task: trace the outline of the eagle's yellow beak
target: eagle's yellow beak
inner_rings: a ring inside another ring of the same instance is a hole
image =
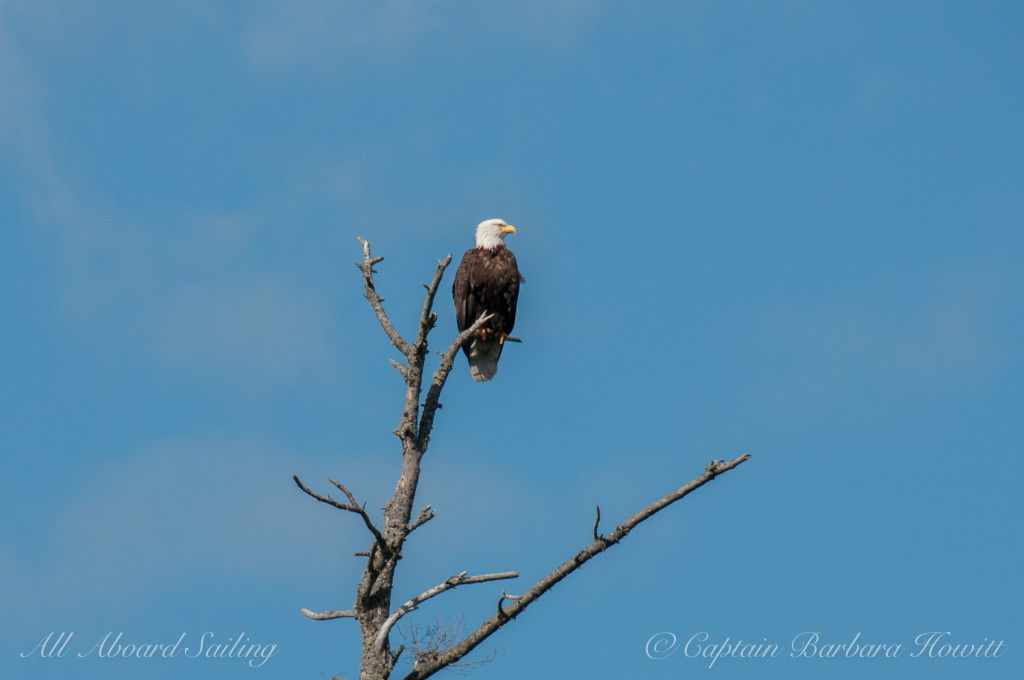
[[[514,226],[506,224],[502,228],[501,226],[501,231],[504,233],[516,233],[516,229]]]

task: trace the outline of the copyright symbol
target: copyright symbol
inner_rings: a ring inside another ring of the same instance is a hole
[[[676,634],[669,632],[663,632],[653,635],[647,642],[645,648],[645,652],[648,657],[654,660],[658,660],[666,658],[675,652],[678,647]]]

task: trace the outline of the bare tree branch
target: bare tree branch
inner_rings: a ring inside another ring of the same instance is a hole
[[[448,254],[444,259],[438,263],[437,269],[431,282],[427,287],[427,294],[425,298],[420,320],[416,346],[420,351],[425,352],[427,345],[427,336],[436,323],[437,315],[431,311],[436,293],[445,271],[452,259],[452,255]]]
[[[408,532],[409,534],[414,530],[434,517],[434,512],[429,504],[420,511],[418,518],[414,522],[409,525]]]
[[[394,346],[398,348],[407,358],[413,351],[412,345],[403,338],[390,322],[382,305],[384,299],[376,293],[373,277],[374,270],[372,266],[383,260],[383,257],[372,258],[369,243],[360,237],[357,237],[363,247],[364,257],[362,263],[357,262],[356,266],[362,270],[364,279],[365,295],[375,313],[382,327]]]
[[[366,526],[374,536],[377,541],[382,541],[383,537],[371,520],[365,510],[365,502],[361,505],[357,503],[352,493],[339,482],[329,477],[329,481],[342,491],[346,496],[349,501],[350,505],[348,509],[360,515]]]
[[[383,541],[383,536],[373,523],[365,511],[365,506],[358,505],[353,496],[347,489],[338,482],[329,478],[333,484],[345,493],[351,504],[342,503],[333,499],[329,496],[324,496],[313,491],[302,483],[296,475],[293,475],[293,479],[302,490],[313,498],[337,508],[355,513],[361,516],[366,526],[378,541]]]
[[[354,507],[363,508],[356,500],[351,492],[339,482],[334,479],[329,477],[329,481],[340,490],[344,493],[350,504]]]
[[[729,462],[713,460],[706,468],[703,474],[659,500],[647,506],[630,517],[607,536],[598,538],[539,581],[506,608],[502,608],[502,600],[511,598],[504,593],[499,601],[498,612],[462,641],[443,654],[416,667],[403,680],[421,680],[457,661],[508,622],[514,619],[536,600],[567,576],[595,556],[623,539],[636,526],[672,503],[684,497],[721,474],[734,468],[750,458],[750,454],[745,454]]]
[[[318,620],[327,620],[339,618],[358,618],[358,613],[351,610],[338,611],[334,610],[325,611],[320,613],[315,613],[310,610],[303,608],[300,612],[311,619]]]
[[[518,577],[518,572],[507,572],[467,577],[464,571],[459,574],[448,578],[442,583],[424,592],[403,604],[386,620],[375,640],[375,646],[380,648],[394,624],[405,614],[418,608],[420,603],[459,585],[514,578]]]
[[[507,614],[505,612],[503,608],[503,603],[505,599],[514,600],[518,600],[523,596],[509,594],[503,589],[497,605],[497,609],[499,617],[507,618]]]
[[[459,642],[464,636],[464,629],[463,616],[459,615],[458,619],[453,623],[442,621],[439,615],[436,622],[422,627],[415,625],[408,625],[400,633],[403,639],[412,645],[411,654],[415,666],[426,660],[431,659],[446,651]],[[488,656],[468,662],[464,661],[450,665],[445,668],[459,675],[467,675],[477,667],[494,661],[498,655],[496,650]]]
[[[384,526],[379,530],[351,492],[335,479],[330,480],[346,497],[347,503],[314,492],[293,475],[294,482],[307,495],[333,507],[358,514],[374,538],[368,550],[355,552],[367,561],[352,610],[314,612],[303,608],[302,613],[313,620],[356,618],[362,634],[361,680],[388,680],[405,646],[390,650],[390,632],[404,615],[418,608],[426,600],[460,585],[517,577],[515,571],[469,577],[463,571],[392,610],[394,577],[408,535],[434,517],[434,510],[428,505],[412,520],[422,458],[427,449],[437,409],[441,408],[440,395],[460,350],[491,316],[482,317],[452,340],[434,372],[424,402],[420,403],[429,335],[439,318],[432,308],[445,271],[451,262],[451,254],[439,261],[425,297],[414,344],[405,340],[392,324],[383,307],[384,298],[376,293],[373,267],[384,258],[371,256],[370,243],[359,237],[363,250],[362,263],[356,263],[363,275],[365,296],[387,336],[404,356],[407,363],[391,362],[405,382],[406,391],[401,420],[394,432],[401,441],[402,465],[394,496],[383,506]],[[748,454],[729,462],[711,461],[704,474],[628,518],[606,537],[599,533],[600,507],[596,508],[592,542],[522,594],[513,596],[503,591],[495,614],[464,638],[462,629],[439,624],[436,634],[428,634],[428,646],[414,653],[415,665],[406,680],[422,680],[441,669],[467,665],[459,660],[582,564],[621,540],[638,524],[704,484],[748,459]],[[505,337],[508,342],[520,342],[519,338]]]
[[[441,359],[440,365],[433,376],[422,411],[422,415],[417,439],[419,444],[425,449],[428,443],[436,411],[440,406],[439,397],[449,374],[452,369],[458,352],[467,341],[491,318],[494,314],[486,314],[477,319],[471,326],[457,336]]]

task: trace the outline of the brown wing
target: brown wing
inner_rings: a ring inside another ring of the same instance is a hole
[[[501,248],[495,259],[495,267],[498,271],[496,278],[494,305],[494,311],[500,319],[500,328],[506,335],[511,333],[515,324],[519,289],[522,278],[514,255],[508,248]]]
[[[470,326],[478,316],[476,305],[476,298],[471,285],[472,272],[475,268],[476,262],[479,258],[479,249],[472,249],[465,252],[456,274],[453,285],[453,298],[455,303],[457,324],[460,333]]]
[[[514,254],[506,246],[488,250],[477,248],[466,251],[456,273],[453,290],[457,321],[461,333],[484,313],[492,313],[495,317],[486,325],[507,334],[514,328],[519,287],[522,278],[519,272]]]

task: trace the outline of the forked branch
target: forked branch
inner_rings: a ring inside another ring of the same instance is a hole
[[[420,511],[419,515],[415,521],[409,524],[408,531],[407,533],[410,533],[434,517],[434,512],[431,506],[429,505]]]
[[[350,503],[342,503],[334,499],[329,496],[325,496],[313,491],[299,480],[298,476],[293,474],[293,479],[298,486],[306,493],[319,501],[337,508],[358,514],[362,518],[365,525],[374,536],[377,541],[383,541],[383,536],[370,519],[365,510],[365,504],[359,505],[352,494],[342,485],[333,479],[328,478],[338,488],[344,492]]]
[[[423,407],[419,430],[417,438],[421,446],[426,447],[433,424],[435,414],[440,405],[439,401],[440,395],[449,374],[453,367],[458,351],[494,314],[487,314],[482,316],[468,328],[457,336],[443,355],[439,366],[434,373]]]
[[[436,323],[437,315],[431,311],[434,299],[445,270],[452,260],[452,255],[448,254],[443,260],[439,262],[434,276],[430,284],[426,286],[427,290],[421,315],[416,345],[420,350],[425,351],[427,346],[427,336]]]
[[[510,596],[503,592],[498,604],[498,611],[465,639],[442,654],[419,665],[406,675],[404,680],[421,680],[456,662],[504,625],[514,619],[536,600],[567,576],[595,556],[623,539],[636,526],[671,504],[699,488],[719,475],[738,466],[750,458],[750,454],[745,454],[731,461],[712,461],[705,469],[703,474],[676,490],[632,515],[607,536],[600,536],[519,596]],[[503,601],[511,599],[512,603],[504,608]]]
[[[373,266],[383,260],[383,257],[372,258],[369,243],[360,237],[357,237],[363,248],[364,257],[362,263],[354,263],[362,270],[364,281],[365,295],[377,317],[379,322],[393,344],[405,355],[409,357],[413,351],[413,346],[400,335],[388,318],[382,304],[384,299],[376,293],[372,275],[375,271]]]
[[[329,481],[345,495],[345,502],[310,490],[296,476],[292,477],[301,490],[322,503],[359,515],[374,538],[368,550],[355,553],[366,558],[366,568],[357,589],[354,610],[301,611],[307,618],[318,620],[353,618],[359,621],[363,643],[360,676],[363,680],[386,680],[391,674],[404,648],[390,649],[390,633],[399,620],[427,600],[461,585],[517,577],[515,571],[471,576],[464,571],[427,590],[393,610],[391,601],[396,568],[402,557],[402,549],[409,534],[435,517],[429,505],[412,518],[422,458],[427,450],[436,412],[441,407],[440,395],[460,350],[491,316],[485,316],[459,334],[440,357],[440,366],[434,371],[424,402],[420,401],[428,336],[438,320],[432,308],[444,274],[451,261],[451,254],[438,263],[424,301],[415,340],[412,344],[395,329],[383,307],[384,298],[376,293],[372,268],[384,258],[372,256],[369,243],[361,238],[363,261],[356,263],[362,272],[366,298],[390,341],[405,356],[405,362],[391,361],[405,382],[406,392],[402,418],[395,433],[402,441],[402,467],[394,497],[384,505],[384,531],[378,529],[352,493],[334,478]],[[601,514],[598,506],[592,531],[593,541],[520,595],[511,595],[503,591],[495,613],[464,639],[460,629],[442,644],[431,644],[424,653],[415,655],[416,664],[405,680],[422,680],[444,668],[456,666],[463,657],[573,571],[603,551],[621,541],[636,525],[723,473],[749,459],[748,454],[729,462],[713,460],[699,477],[632,515],[606,536],[599,533]],[[519,342],[518,338],[506,337],[506,341]]]
[[[424,601],[460,585],[513,578],[519,577],[517,572],[507,572],[481,575],[469,577],[465,570],[457,575],[450,577],[440,584],[424,592],[403,604],[386,620],[375,640],[375,646],[381,648],[391,629],[399,619],[407,613],[416,609]]]

